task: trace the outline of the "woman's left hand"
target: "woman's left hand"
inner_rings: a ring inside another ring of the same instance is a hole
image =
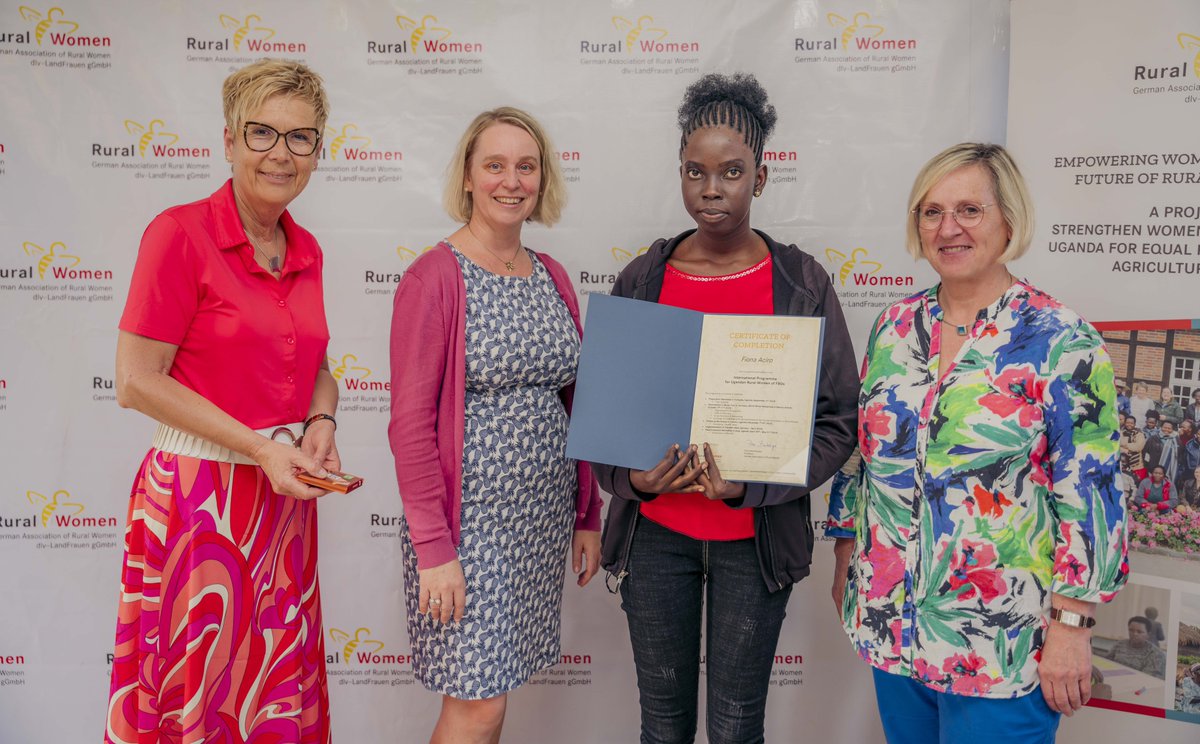
[[[301,450],[313,458],[327,470],[341,472],[341,461],[335,442],[335,427],[332,421],[325,420],[318,420],[310,425],[301,442]]]
[[[709,500],[724,500],[742,498],[745,494],[745,488],[744,484],[726,481],[722,476],[717,465],[715,456],[709,443],[704,443],[703,448],[705,462],[696,482],[704,488],[703,493]]]
[[[577,530],[573,533],[572,544],[572,570],[577,576],[577,584],[582,587],[586,585],[598,571],[600,566],[600,532],[595,530]]]
[[[1054,711],[1070,716],[1091,698],[1091,629],[1071,627],[1055,621],[1050,621],[1038,668],[1042,693],[1049,707]]]

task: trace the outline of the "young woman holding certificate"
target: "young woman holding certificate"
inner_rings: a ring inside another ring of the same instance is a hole
[[[671,447],[654,469],[643,471],[607,465],[593,466],[603,488],[616,496],[609,506],[601,560],[619,588],[630,631],[640,693],[643,742],[692,742],[696,731],[702,606],[707,601],[707,723],[709,742],[762,742],[766,696],[774,654],[792,584],[808,575],[812,544],[808,488],[725,481],[708,443],[680,443]],[[779,314],[825,317],[826,325],[808,483],[818,485],[833,475],[853,450],[855,437],[856,379],[852,347],[841,309],[827,273],[811,255],[750,228],[750,206],[768,183],[762,148],[776,121],[775,110],[753,75],[713,75],[690,85],[679,111],[682,197],[697,226],[669,239],[658,240],[619,275],[611,294],[712,313]]]

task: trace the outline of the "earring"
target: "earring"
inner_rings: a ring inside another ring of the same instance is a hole
[[[762,189],[760,188],[756,188],[753,192],[753,196],[756,197],[760,197],[762,193]]]

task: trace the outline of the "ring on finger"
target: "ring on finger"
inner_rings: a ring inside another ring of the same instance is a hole
[[[442,599],[439,597],[429,599],[429,604],[436,607],[440,607],[442,604]]]

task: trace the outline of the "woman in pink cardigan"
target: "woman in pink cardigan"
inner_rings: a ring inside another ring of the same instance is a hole
[[[562,589],[567,548],[581,587],[598,571],[600,496],[589,467],[565,457],[567,423],[582,331],[575,292],[560,263],[522,246],[520,229],[528,219],[550,225],[557,221],[565,199],[564,186],[551,145],[540,125],[527,112],[505,107],[479,114],[462,136],[450,167],[444,202],[450,216],[465,225],[413,263],[397,287],[391,333],[392,404],[389,434],[405,516],[401,528],[409,631],[415,676],[429,689],[443,694],[441,714],[432,735],[432,742],[494,742],[499,739],[508,692],[559,660]]]

